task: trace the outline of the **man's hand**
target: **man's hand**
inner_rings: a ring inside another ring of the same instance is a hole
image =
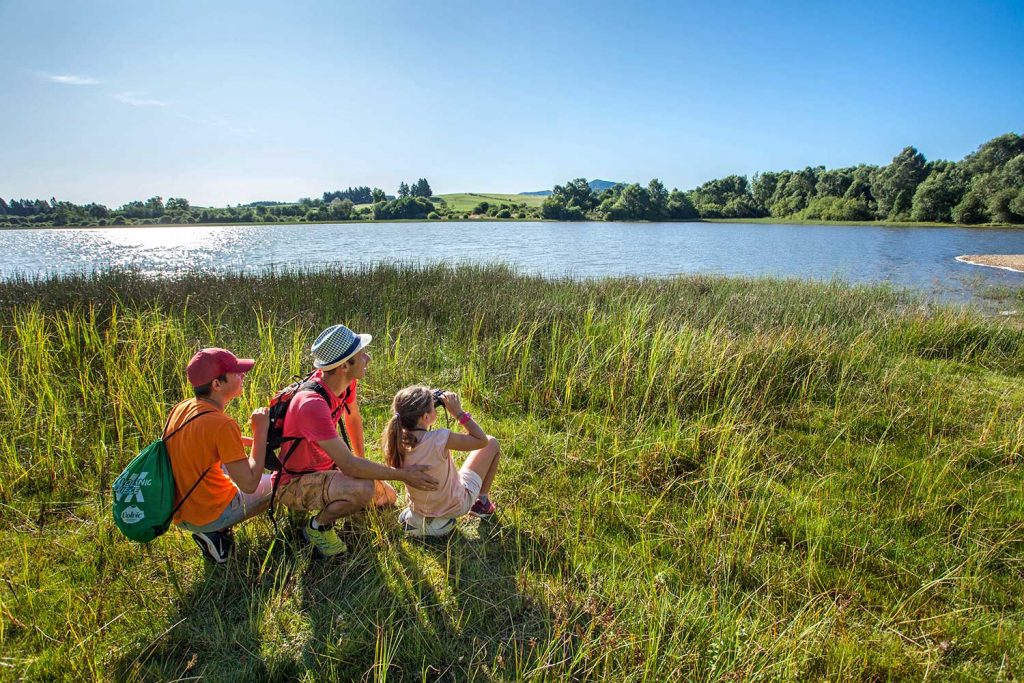
[[[269,426],[269,412],[267,406],[255,409],[251,415],[250,420],[252,431],[254,437],[266,437]]]
[[[426,491],[434,491],[438,489],[438,482],[432,477],[425,472],[429,469],[428,465],[420,464],[401,469],[405,476],[401,479],[404,483],[413,488]]]

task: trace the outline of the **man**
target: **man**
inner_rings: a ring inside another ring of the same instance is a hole
[[[300,439],[281,473],[277,498],[290,509],[315,513],[304,528],[304,534],[321,556],[328,557],[344,552],[346,547],[333,528],[337,520],[377,504],[384,505],[394,503],[395,493],[383,480],[400,481],[420,489],[437,490],[438,482],[424,472],[424,466],[396,469],[367,460],[347,447],[336,428],[347,406],[355,406],[355,389],[357,381],[365,377],[370,358],[365,348],[373,338],[367,334],[355,334],[344,325],[335,325],[321,333],[312,346],[315,371],[311,379],[321,385],[329,401],[313,390],[300,391],[290,402],[283,426],[283,435]],[[358,440],[353,439],[353,449],[362,450],[362,422],[359,418]]]
[[[218,564],[226,563],[233,546],[232,527],[239,522],[259,514],[267,509],[272,488],[270,475],[263,475],[268,419],[266,408],[257,409],[251,416],[253,439],[243,438],[238,424],[224,412],[228,403],[242,394],[245,374],[255,365],[253,359],[239,359],[226,349],[206,348],[195,354],[187,366],[187,376],[195,395],[171,409],[164,435],[176,434],[165,442],[175,482],[175,504],[180,506],[174,516],[174,522],[189,532],[207,559]],[[246,455],[244,445],[251,445],[251,455]]]

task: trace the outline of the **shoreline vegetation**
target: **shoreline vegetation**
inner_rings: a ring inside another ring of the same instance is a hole
[[[1024,223],[1006,223],[966,224],[906,221],[863,221],[803,220],[765,217],[749,219],[665,219],[656,222],[673,223],[705,223],[770,225],[876,227],[925,228],[959,228],[1018,229],[1024,228]],[[45,225],[0,226],[0,231],[42,229],[52,230],[75,229],[133,229],[141,227],[177,228],[214,227],[259,227],[267,225],[276,225],[284,227],[318,225],[368,224],[381,223],[436,223],[439,219],[360,219],[265,223],[165,223],[151,226],[99,224],[49,226]],[[471,216],[467,218],[443,218],[440,222],[476,223],[535,222],[550,223],[565,222],[552,219],[537,218],[529,219],[509,219],[486,216]],[[621,221],[623,223],[647,223],[656,221]]]
[[[83,205],[52,199],[0,199],[0,228],[100,225],[303,223],[414,219],[439,220],[481,219],[583,221],[649,221],[706,219],[767,220],[787,222],[887,222],[893,224],[1024,225],[1024,136],[1008,133],[985,142],[960,161],[928,160],[913,147],[906,147],[885,166],[860,165],[842,168],[809,167],[796,171],[765,171],[751,176],[733,175],[709,181],[689,191],[667,188],[657,177],[646,183],[619,183],[606,188],[606,183],[578,178],[554,187],[547,196],[474,193],[435,195],[426,178],[399,185],[397,198],[369,185],[325,192],[321,198],[302,198],[295,202],[263,201],[228,207],[193,207],[187,199],[154,197],[112,209],[95,202]]]
[[[1016,321],[938,305],[890,287],[709,276],[582,281],[524,276],[504,266],[378,266],[353,269],[149,278],[122,271],[0,280],[0,544],[0,646],[4,675],[21,680],[293,680],[445,679],[462,680],[1012,680],[1024,675],[1024,331]],[[218,345],[258,360],[230,414],[240,420],[307,365],[312,334],[338,320],[374,334],[370,372],[359,390],[372,458],[395,389],[416,382],[458,391],[503,444],[503,470],[493,494],[502,510],[495,525],[462,524],[450,540],[424,543],[402,537],[394,511],[365,514],[342,529],[351,553],[338,562],[315,562],[298,536],[299,517],[277,541],[265,518],[238,528],[236,555],[226,567],[206,566],[186,535],[175,530],[145,547],[120,538],[110,518],[109,485],[125,463],[160,431],[167,409],[185,394],[184,364],[199,346]]]

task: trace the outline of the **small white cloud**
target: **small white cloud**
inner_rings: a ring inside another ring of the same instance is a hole
[[[53,74],[41,72],[37,72],[37,76],[50,82],[68,85],[95,85],[100,83],[100,81],[90,77],[71,74]]]
[[[115,99],[123,103],[138,107],[162,107],[167,106],[167,102],[160,100],[141,97],[136,93],[130,92],[123,92],[113,95]]]

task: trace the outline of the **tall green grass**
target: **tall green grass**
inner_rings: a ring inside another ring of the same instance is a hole
[[[0,282],[0,618],[0,679],[73,679],[610,680],[1011,680],[1024,668],[1024,456],[1024,331],[965,310],[938,307],[891,289],[709,277],[575,281],[526,277],[502,267],[394,266],[352,270],[182,276],[155,280],[124,272]],[[227,567],[205,567],[186,535],[174,531],[144,548],[122,540],[111,523],[107,490],[122,466],[160,430],[168,407],[188,393],[182,366],[198,347],[216,344],[259,359],[231,413],[240,420],[307,364],[306,349],[318,330],[339,320],[376,336],[361,400],[373,457],[394,390],[416,381],[458,390],[505,451],[494,494],[502,510],[495,524],[464,523],[449,541],[424,544],[403,539],[392,511],[362,515],[345,528],[353,552],[341,562],[317,563],[293,536],[277,542],[264,519],[239,529],[237,555]]]

